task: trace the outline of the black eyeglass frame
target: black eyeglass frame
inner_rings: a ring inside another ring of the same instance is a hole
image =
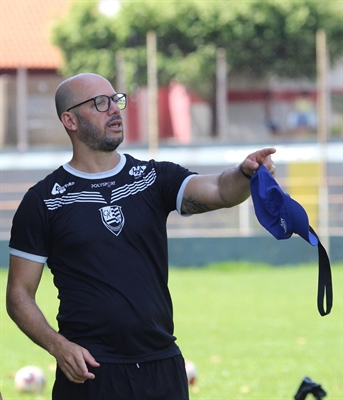
[[[109,110],[111,103],[111,101],[112,99],[115,104],[118,104],[118,101],[124,97],[125,101],[125,105],[122,109],[118,106],[120,109],[120,110],[124,110],[126,108],[127,102],[127,97],[125,93],[115,93],[115,94],[111,96],[103,95],[99,95],[84,101],[67,109],[66,111],[68,112],[73,109],[90,101],[94,101],[94,103],[95,107],[98,112],[106,112]],[[96,103],[96,99],[100,97],[106,97],[108,100],[108,108],[105,110],[99,110]],[[120,96],[116,102],[114,98],[118,96]]]

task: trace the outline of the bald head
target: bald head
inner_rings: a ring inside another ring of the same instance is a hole
[[[56,91],[55,98],[55,103],[58,116],[60,121],[62,113],[72,106],[88,99],[89,98],[94,97],[101,93],[96,93],[96,87],[101,83],[107,83],[111,87],[112,87],[109,81],[101,76],[96,74],[90,73],[82,73],[71,77],[63,81],[58,87]]]
[[[61,120],[61,114],[69,108],[68,105],[72,103],[73,99],[73,93],[70,87],[70,82],[71,82],[73,78],[69,78],[61,83],[58,87],[55,94],[55,104],[57,113],[60,120]]]

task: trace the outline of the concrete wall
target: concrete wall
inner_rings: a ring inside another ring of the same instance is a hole
[[[28,76],[26,92],[27,98],[25,109],[19,114],[17,96],[17,80],[16,76],[4,75],[0,75],[0,100],[1,108],[0,133],[2,146],[17,144],[18,122],[19,115],[25,118],[24,125],[27,131],[28,141],[28,145],[36,146],[41,145],[70,146],[70,140],[58,118],[56,113],[54,101],[54,94],[57,86],[63,79],[54,75],[36,75]]]
[[[259,263],[267,263],[275,266],[280,265],[318,262],[318,251],[317,247],[313,247],[303,240],[298,237],[293,237],[288,240],[279,241],[271,237],[260,236],[262,237],[250,237],[240,238],[236,237],[226,238],[173,238],[169,239],[169,255],[170,265],[175,266],[200,266],[212,263],[227,261],[247,261]],[[330,237],[330,262],[343,262],[343,237]]]
[[[235,237],[227,238],[169,238],[169,258],[171,266],[184,267],[199,267],[211,263],[227,261],[247,261],[259,263],[266,263],[277,266],[280,265],[306,263],[318,263],[318,252],[317,247],[313,247],[303,240],[298,237],[293,237],[288,240],[278,241],[272,237],[261,236],[257,237],[251,237],[239,238]],[[341,262],[343,267],[343,236],[335,236],[330,238],[330,258],[331,262]],[[0,267],[8,267],[8,241],[0,241]]]

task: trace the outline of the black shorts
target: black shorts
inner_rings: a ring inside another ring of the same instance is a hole
[[[52,400],[189,400],[187,374],[186,376],[185,365],[182,355],[178,355],[167,359],[135,364],[125,364],[103,363],[97,368],[93,368],[89,367],[89,371],[95,374],[95,379],[89,380],[82,384],[77,384],[72,382],[67,379],[61,370],[57,366],[56,378],[52,394]]]

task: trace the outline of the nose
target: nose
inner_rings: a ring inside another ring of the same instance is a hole
[[[110,99],[110,106],[108,112],[112,114],[112,113],[119,114],[120,114],[120,110],[121,111],[117,103],[112,99]]]

